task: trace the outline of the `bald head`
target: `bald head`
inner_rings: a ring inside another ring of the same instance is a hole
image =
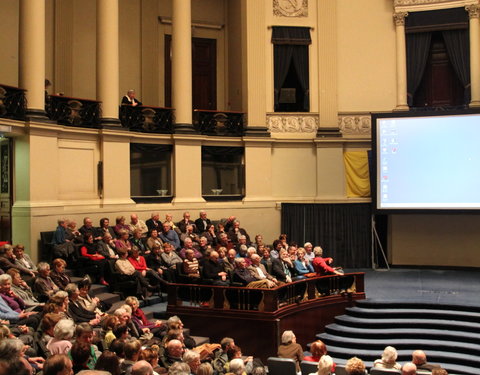
[[[426,363],[426,354],[421,350],[415,350],[412,354],[412,363],[418,366],[419,365]]]
[[[153,375],[153,369],[151,365],[151,364],[144,360],[141,360],[137,362],[132,366],[131,373],[133,375]]]
[[[402,370],[402,375],[415,375],[416,373],[417,368],[415,364],[411,363],[407,363],[403,365]]]

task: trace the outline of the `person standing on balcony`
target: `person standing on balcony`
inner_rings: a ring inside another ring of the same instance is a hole
[[[142,102],[141,102],[135,97],[136,95],[135,90],[131,89],[127,91],[127,95],[123,96],[121,104],[124,105],[130,105],[134,107],[137,106],[142,106]]]

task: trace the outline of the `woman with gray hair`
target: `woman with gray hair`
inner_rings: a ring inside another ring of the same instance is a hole
[[[283,332],[281,339],[281,344],[278,349],[278,357],[283,358],[290,358],[296,361],[296,368],[297,374],[300,370],[300,363],[304,357],[302,348],[300,344],[296,343],[296,338],[292,330],[288,330]]]
[[[41,302],[45,302],[50,297],[61,289],[59,288],[50,277],[50,265],[45,262],[41,262],[37,265],[38,275],[36,278],[33,286],[33,290],[37,297]]]
[[[395,348],[391,346],[386,346],[383,352],[381,359],[378,359],[374,361],[374,367],[378,368],[393,369],[399,370],[401,369],[401,365],[395,361],[397,360],[398,354]]]
[[[71,341],[74,335],[75,331],[75,325],[73,321],[66,319],[61,319],[55,326],[53,331],[54,333],[54,337],[50,339],[46,346],[52,355],[57,354],[66,354],[71,349],[72,345]]]
[[[93,326],[98,325],[100,321],[100,316],[94,312],[89,311],[82,307],[79,301],[79,290],[77,284],[71,283],[66,286],[65,290],[68,294],[69,301],[68,310],[69,314],[73,319],[77,323],[82,323],[86,322]]]

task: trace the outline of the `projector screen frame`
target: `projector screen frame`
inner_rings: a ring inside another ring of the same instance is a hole
[[[390,119],[416,117],[436,117],[451,116],[474,115],[480,115],[480,108],[469,108],[465,109],[443,110],[425,110],[409,111],[387,112],[372,112],[371,115],[371,159],[370,173],[372,213],[379,215],[400,214],[480,214],[480,207],[468,208],[405,208],[379,207],[379,203],[378,189],[380,182],[378,176],[378,159],[379,151],[377,143],[378,127],[378,120],[383,119]]]

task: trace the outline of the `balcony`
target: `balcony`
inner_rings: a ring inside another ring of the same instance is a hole
[[[136,106],[122,105],[119,110],[119,114],[122,127],[126,128],[132,131],[150,133],[173,134],[173,109],[169,108],[148,106]]]
[[[99,128],[100,126],[100,102],[95,100],[77,98],[60,95],[50,95],[46,103],[46,111],[47,117],[61,125],[76,127]]]
[[[18,120],[24,120],[26,113],[26,105],[25,90],[20,88],[0,84],[0,117],[13,119]]]
[[[200,134],[214,136],[224,136],[239,137],[243,136],[245,131],[244,120],[244,113],[240,112],[226,111],[200,110],[197,109],[193,111],[193,124],[196,131]]]

